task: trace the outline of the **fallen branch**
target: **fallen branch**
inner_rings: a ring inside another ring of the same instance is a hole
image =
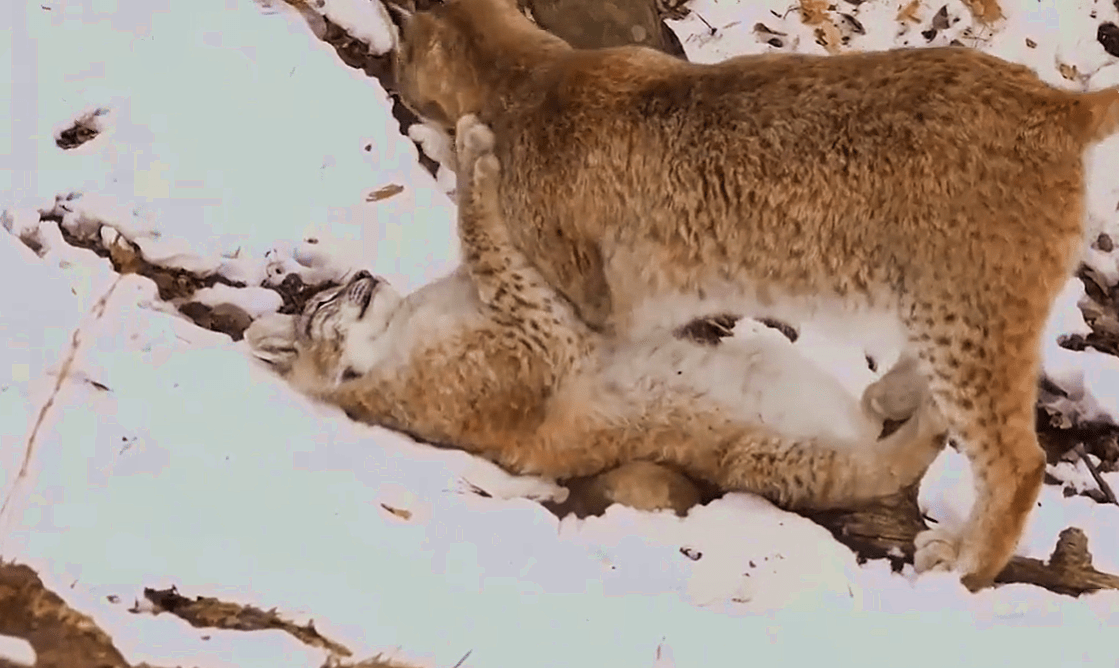
[[[1073,450],[1089,471],[1104,497],[1111,504],[1119,505],[1119,501],[1110,486],[1100,473],[1097,466],[1091,461],[1083,445],[1078,443]]]
[[[179,594],[175,586],[168,589],[144,588],[144,596],[154,614],[169,613],[183,620],[195,628],[216,628],[250,632],[255,631],[280,630],[287,633],[306,645],[325,650],[329,655],[322,668],[418,668],[411,665],[387,659],[380,655],[359,661],[351,659],[352,653],[348,648],[323,636],[314,626],[313,620],[305,625],[298,625],[283,619],[274,608],[266,611],[253,606],[223,601],[216,598],[199,596],[192,599]],[[134,613],[144,612],[144,608],[138,604],[128,611]]]
[[[253,606],[223,601],[215,598],[199,596],[192,599],[180,595],[175,587],[160,590],[144,587],[144,596],[156,615],[167,612],[185,621],[196,628],[215,628],[245,631],[264,630],[279,630],[287,633],[308,646],[321,648],[329,652],[335,658],[352,656],[351,651],[344,646],[325,637],[315,629],[313,620],[302,626],[281,618],[275,609],[265,611]],[[129,610],[134,613],[144,612],[144,608],[138,605]]]
[[[90,617],[69,607],[59,596],[45,587],[36,573],[29,566],[0,562],[0,635],[26,639],[38,657],[35,666],[46,668],[93,667],[102,668],[157,668],[147,663],[129,664],[115,646],[111,637]],[[173,607],[182,606],[199,614],[184,613],[184,619],[194,627],[235,629],[245,631],[279,629],[291,632],[270,612],[208,598],[187,599],[170,590],[161,591],[145,589],[157,599]],[[359,661],[344,659],[345,648],[322,638],[310,624],[306,627],[292,625],[296,637],[310,646],[324,649],[330,654],[322,668],[419,668],[379,656]],[[23,666],[0,657],[0,668]],[[176,658],[168,652],[168,666]]]
[[[898,571],[904,563],[912,564],[914,549],[913,542],[917,534],[927,528],[918,508],[916,486],[867,507],[851,510],[801,513],[828,529],[838,541],[848,546],[858,555],[860,562],[870,559],[887,558]],[[1055,548],[1048,561],[1016,556],[996,579],[997,584],[1023,583],[1035,585],[1060,594],[1075,596],[1103,589],[1119,589],[1119,576],[1099,571],[1093,567],[1087,539],[1082,530],[1071,526],[1061,532]]]

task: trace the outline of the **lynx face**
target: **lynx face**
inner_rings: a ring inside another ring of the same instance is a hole
[[[440,30],[441,24],[425,13],[406,17],[400,27],[400,39],[398,47],[392,51],[393,72],[400,99],[406,106],[419,116],[448,130],[453,129],[460,112],[445,108],[452,85],[452,74],[455,70],[448,56],[451,51],[447,46],[445,30]],[[431,12],[440,12],[442,7],[434,7]]]
[[[306,303],[303,311],[296,321],[296,335],[297,341],[306,345],[327,342],[335,342],[343,340],[353,324],[360,321],[368,310],[377,287],[382,281],[363,270],[355,273],[348,282],[340,286],[322,291],[314,296]]]
[[[322,291],[307,302],[302,313],[295,317],[275,314],[258,319],[246,331],[246,339],[255,356],[269,362],[284,374],[314,386],[332,386],[339,382],[363,375],[375,364],[378,339],[385,334],[388,324],[401,301],[400,297],[386,281],[362,270],[355,273],[344,285]]]

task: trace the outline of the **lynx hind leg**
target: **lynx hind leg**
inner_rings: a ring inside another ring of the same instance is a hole
[[[703,502],[705,497],[698,485],[682,473],[663,465],[647,461],[632,461],[597,475],[564,481],[571,494],[562,504],[555,504],[550,509],[561,517],[571,513],[580,518],[602,515],[610,505],[618,504],[645,511],[672,510],[679,516],[685,516],[690,508]]]
[[[867,415],[876,421],[906,421],[920,408],[928,393],[928,382],[926,374],[920,367],[917,355],[909,353],[905,353],[889,371],[865,389],[861,401],[862,408]]]
[[[946,443],[946,422],[933,401],[925,401],[913,417],[894,433],[879,441],[863,442],[834,441],[823,437],[794,439],[757,425],[739,423],[725,433],[714,433],[715,438],[729,445],[721,456],[715,483],[722,489],[732,489],[760,494],[787,508],[823,510],[850,507],[894,494],[919,481]]]
[[[867,448],[874,460],[868,466],[877,471],[875,484],[883,495],[890,494],[918,482],[948,443],[948,423],[940,409],[930,397],[926,396],[904,424],[891,434]]]
[[[915,563],[918,569],[945,568],[959,572],[966,587],[974,591],[991,584],[1012,556],[1040,491],[1046,459],[1038,443],[1034,423],[1040,354],[1038,342],[1047,310],[1036,303],[1034,311],[1005,316],[997,330],[983,332],[961,328],[926,334],[921,355],[929,371],[930,393],[945,414],[971,464],[976,484],[976,499],[962,531],[956,537],[940,527],[918,536]],[[954,322],[967,321],[960,315]]]
[[[698,486],[681,473],[663,465],[645,461],[633,461],[593,478],[592,489],[604,499],[640,510],[651,510],[671,509],[681,516],[685,515],[690,508],[700,503],[702,499]]]

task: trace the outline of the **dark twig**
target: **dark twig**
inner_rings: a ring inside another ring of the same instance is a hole
[[[1078,443],[1074,446],[1073,450],[1088,469],[1100,490],[1111,505],[1112,504],[1119,505],[1119,501],[1110,486],[1100,473],[1095,465],[1089,457],[1082,443]]]

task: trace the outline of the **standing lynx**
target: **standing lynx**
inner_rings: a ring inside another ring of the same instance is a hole
[[[515,472],[565,478],[596,475],[620,465],[643,461],[665,464],[723,490],[752,491],[790,508],[843,507],[895,492],[919,479],[944,444],[944,422],[925,392],[898,392],[914,386],[914,377],[883,378],[877,385],[886,396],[911,396],[904,426],[879,441],[882,419],[851,396],[836,380],[803,358],[781,336],[730,339],[717,346],[701,345],[667,333],[641,341],[616,341],[590,330],[515,248],[498,204],[499,163],[490,151],[492,133],[472,118],[460,122],[458,162],[464,174],[459,190],[459,229],[465,263],[458,271],[401,299],[387,283],[361,270],[344,285],[313,296],[300,316],[270,315],[252,323],[245,336],[256,355],[269,360],[301,391],[344,409],[353,418],[482,455]],[[645,476],[649,484],[664,484],[664,476]],[[641,505],[641,494],[627,495]]]
[[[926,530],[917,538],[917,569],[955,568],[970,589],[988,585],[1011,557],[1040,489],[1045,462],[1033,426],[1041,335],[1054,298],[1070,274],[1082,243],[1084,204],[1083,153],[1119,126],[1119,89],[1077,94],[1047,86],[1027,68],[964,48],[900,50],[824,57],[790,54],[746,56],[711,65],[689,63],[640,47],[577,51],[524,18],[512,0],[453,0],[423,12],[399,11],[401,34],[394,67],[401,96],[412,109],[450,129],[458,116],[472,112],[493,127],[503,171],[500,198],[513,242],[590,324],[633,340],[705,313],[725,311],[799,321],[806,313],[832,314],[848,324],[888,322],[903,350],[902,362],[922,373],[970,459],[977,482],[977,499],[961,534]]]

